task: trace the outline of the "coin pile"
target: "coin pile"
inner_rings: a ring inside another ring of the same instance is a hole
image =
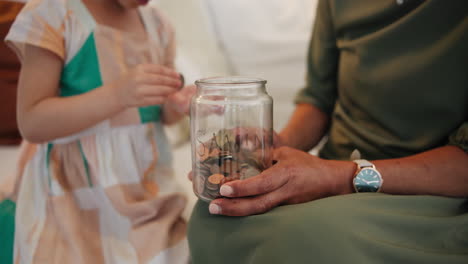
[[[196,192],[206,199],[215,199],[221,197],[219,193],[220,186],[225,183],[231,181],[240,179],[242,180],[257,175],[266,168],[264,160],[264,154],[260,145],[247,138],[241,138],[231,130],[219,130],[212,138],[206,142],[202,142],[198,145],[196,169],[195,174],[197,178]]]

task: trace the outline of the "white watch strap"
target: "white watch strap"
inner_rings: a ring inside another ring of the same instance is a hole
[[[354,161],[359,167],[360,168],[371,167],[375,167],[374,164],[373,164],[367,160],[361,159],[357,159],[359,160],[354,160]]]

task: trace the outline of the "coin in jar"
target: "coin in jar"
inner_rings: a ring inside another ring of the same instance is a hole
[[[211,174],[216,174],[220,173],[220,166],[216,164],[212,165],[211,164],[210,170]]]
[[[250,167],[246,168],[242,168],[240,174],[241,180],[249,178],[257,175],[261,173],[262,172],[258,169],[254,167]]]
[[[217,184],[219,185],[223,178],[224,180],[225,176],[221,174],[214,174],[208,177],[208,181],[213,184]]]
[[[224,175],[220,174],[214,174],[208,177],[208,181],[206,183],[206,188],[211,191],[215,191],[215,193],[213,193],[217,195],[219,191],[220,185],[220,183],[224,177]]]
[[[206,148],[202,145],[201,144],[198,148],[197,152],[196,153],[199,160],[202,161],[206,160],[209,156],[209,154]]]
[[[239,168],[238,162],[231,160],[227,160],[223,162],[220,168],[221,168],[221,172],[225,174],[231,174],[236,172],[240,169]]]

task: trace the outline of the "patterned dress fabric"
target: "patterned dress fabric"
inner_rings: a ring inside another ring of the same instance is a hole
[[[161,111],[160,105],[140,108],[129,108],[90,128],[73,135],[35,146],[36,150],[24,167],[17,201],[14,263],[187,263],[188,251],[186,240],[186,222],[182,216],[186,203],[186,198],[174,179],[170,146],[164,133],[160,117]],[[85,93],[114,81],[137,64],[152,63],[173,67],[174,53],[174,38],[172,29],[161,14],[152,6],[138,8],[147,33],[145,37],[97,23],[81,0],[30,0],[13,25],[6,39],[21,59],[25,45],[32,45],[48,50],[62,59],[64,63],[58,92],[60,96],[72,96]]]

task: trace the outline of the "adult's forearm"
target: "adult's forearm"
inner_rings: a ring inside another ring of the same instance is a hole
[[[113,94],[113,87],[109,86],[103,86],[85,94],[69,97],[53,97],[47,98],[38,102],[29,108],[19,112],[18,118],[20,130],[24,138],[33,143],[41,143],[76,133],[90,127],[123,110],[123,106],[119,105],[118,101]]]
[[[444,146],[415,155],[402,158],[372,161],[381,174],[383,179],[382,192],[390,194],[415,195],[435,195],[453,197],[468,197],[468,154],[461,149],[455,146]],[[352,180],[356,169],[355,165],[352,169],[348,166],[341,186],[346,190],[341,193],[349,193],[353,192],[352,185]]]
[[[468,197],[468,154],[458,147],[452,146],[444,146],[420,154],[398,159],[375,161],[374,163],[384,177],[383,192],[395,194],[423,194],[462,197]]]
[[[279,133],[280,140],[283,145],[303,150],[308,151],[318,144],[318,143],[325,134],[328,128],[329,122],[329,116],[314,106],[309,104],[298,104],[290,120],[284,129]]]

